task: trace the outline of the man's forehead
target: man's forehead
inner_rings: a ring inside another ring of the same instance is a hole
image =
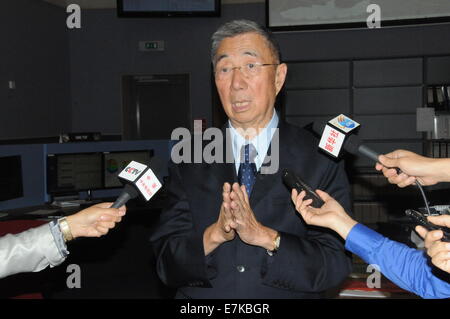
[[[261,55],[254,51],[247,51],[245,50],[237,54],[239,56],[259,57]],[[219,52],[218,56],[217,57],[217,62],[226,58],[232,57],[231,56],[231,54],[223,53],[223,54]],[[234,53],[233,56],[235,55]]]
[[[243,56],[260,57],[266,54],[271,52],[264,37],[258,34],[254,33],[246,33],[239,35],[223,39],[218,48],[216,56],[217,57],[216,61],[229,57],[234,56]]]

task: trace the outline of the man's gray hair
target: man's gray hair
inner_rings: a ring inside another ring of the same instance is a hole
[[[264,37],[268,44],[269,48],[277,61],[275,62],[279,63],[281,58],[280,53],[279,47],[272,34],[267,30],[255,22],[248,20],[234,20],[224,24],[212,35],[211,39],[212,43],[211,50],[211,58],[213,64],[215,67],[217,50],[221,42],[226,38],[232,37],[246,33],[256,33]]]

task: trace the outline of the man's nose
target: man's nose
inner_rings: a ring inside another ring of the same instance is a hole
[[[246,78],[245,77],[241,70],[241,67],[235,67],[232,72],[231,79],[231,83],[232,89],[237,90],[245,89],[247,86]]]

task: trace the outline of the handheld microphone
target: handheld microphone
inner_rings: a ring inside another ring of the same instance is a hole
[[[118,208],[126,204],[131,199],[136,198],[140,193],[148,202],[162,186],[161,180],[162,164],[159,158],[153,157],[150,161],[148,166],[134,161],[130,162],[118,176],[119,180],[125,184],[123,190],[111,207],[112,208]]]
[[[312,207],[319,208],[324,204],[323,200],[317,195],[311,187],[307,184],[297,175],[292,171],[288,169],[284,169],[282,173],[282,178],[285,184],[291,189],[295,188],[297,191],[299,193],[304,190],[306,194],[304,200],[312,199],[313,201],[311,204]]]
[[[379,153],[364,145],[362,140],[358,137],[354,135],[344,136],[346,135],[339,130],[338,134],[342,134],[343,136],[340,141],[341,145],[343,144],[346,151],[354,155],[361,154],[377,163],[378,161]],[[325,128],[323,123],[314,122],[312,130],[319,135],[322,135],[321,143],[327,135],[327,130],[335,131],[329,125],[325,125]],[[430,213],[428,202],[425,193],[421,184],[417,179],[416,184],[424,200],[425,206],[428,213]],[[402,173],[401,169],[397,167],[393,169],[395,169],[398,175]],[[319,147],[331,153],[330,151],[323,147],[319,143]],[[337,157],[338,155],[332,154],[333,155]],[[334,118],[330,123],[335,120]]]
[[[380,154],[363,144],[363,141],[359,137],[355,135],[346,135],[342,132],[338,132],[343,135],[345,139],[343,145],[344,150],[354,155],[360,154],[378,163],[378,157]],[[313,131],[319,135],[322,135],[328,125],[324,126],[325,125],[318,122],[314,122],[313,127]]]

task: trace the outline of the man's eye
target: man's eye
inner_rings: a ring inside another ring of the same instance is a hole
[[[250,70],[255,68],[256,66],[256,64],[252,63],[248,63],[247,66],[248,69]]]
[[[231,70],[230,69],[229,67],[221,67],[220,69],[219,67],[219,72],[222,73],[227,73]]]

